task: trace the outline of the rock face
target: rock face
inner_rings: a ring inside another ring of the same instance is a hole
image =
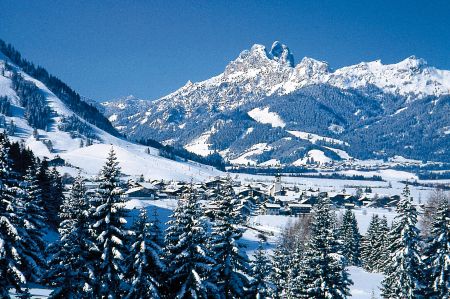
[[[293,56],[288,47],[276,41],[268,51],[263,45],[255,45],[249,50],[244,51],[234,60],[227,65],[223,73],[201,82],[187,84],[171,94],[152,102],[135,99],[126,99],[104,103],[105,113],[120,131],[135,139],[149,138],[168,143],[176,144],[203,155],[217,151],[232,162],[243,164],[258,164],[268,162],[296,165],[311,157],[311,150],[320,150],[330,159],[387,157],[397,155],[418,159],[435,160],[449,160],[450,118],[449,98],[450,90],[450,71],[440,70],[430,66],[422,59],[410,57],[396,64],[383,65],[379,60],[331,70],[327,63],[305,57],[295,66]]]

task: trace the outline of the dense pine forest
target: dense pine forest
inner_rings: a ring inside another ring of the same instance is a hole
[[[20,298],[30,298],[29,287],[34,284],[46,285],[52,292],[49,298],[348,298],[352,279],[345,267],[358,266],[372,272],[385,273],[382,285],[382,298],[449,298],[450,276],[450,217],[449,200],[443,192],[436,192],[430,200],[423,218],[422,232],[418,228],[418,213],[406,186],[396,208],[397,215],[392,225],[385,219],[374,215],[364,237],[360,233],[354,213],[349,209],[339,220],[329,198],[321,198],[315,206],[311,215],[300,218],[296,224],[285,229],[274,251],[268,251],[265,237],[261,235],[259,246],[250,259],[241,240],[245,229],[243,216],[237,211],[236,199],[230,177],[209,193],[207,209],[193,188],[189,188],[178,201],[165,230],[156,213],[148,213],[146,209],[141,209],[137,217],[131,218],[124,205],[120,166],[112,148],[97,179],[99,184],[94,195],[86,193],[83,176],[79,175],[75,178],[68,193],[64,194],[62,178],[56,169],[50,169],[47,160],[39,160],[21,144],[9,140],[7,135],[1,134],[0,142],[0,298],[9,298],[13,288]],[[58,239],[49,243],[46,234],[58,230]]]

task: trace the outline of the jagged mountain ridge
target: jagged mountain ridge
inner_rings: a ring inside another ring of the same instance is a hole
[[[289,48],[276,41],[270,50],[261,45],[255,45],[249,50],[244,51],[233,61],[227,65],[224,72],[207,80],[195,83],[189,82],[178,90],[162,98],[152,102],[135,99],[104,103],[105,113],[118,129],[132,138],[151,138],[163,142],[179,144],[192,151],[205,155],[215,150],[236,163],[263,163],[269,161],[290,164],[301,164],[312,150],[321,150],[328,158],[337,159],[347,156],[338,150],[344,150],[348,155],[360,158],[384,157],[396,154],[418,159],[446,160],[449,138],[446,127],[450,125],[448,114],[448,95],[450,91],[450,71],[440,70],[428,65],[424,60],[412,56],[396,64],[383,65],[380,61],[368,62],[333,70],[326,63],[309,58],[303,58],[296,66]],[[340,140],[346,146],[325,144],[326,137]],[[284,122],[283,126],[274,125],[263,119],[277,117]],[[323,136],[311,143],[311,138],[301,138],[303,132]],[[427,141],[432,146],[424,148],[423,141]],[[254,111],[265,115],[255,116]],[[396,128],[388,127],[395,122]],[[364,143],[370,145],[364,150]],[[397,137],[391,132],[398,132]],[[405,139],[403,135],[411,136]]]

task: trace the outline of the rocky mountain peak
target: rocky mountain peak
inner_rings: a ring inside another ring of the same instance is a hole
[[[269,57],[276,61],[281,62],[279,63],[290,65],[288,66],[294,67],[294,57],[293,55],[287,46],[283,44],[278,41],[275,41],[272,45],[271,49],[269,53]]]
[[[306,57],[304,57],[299,64],[295,67],[298,73],[304,75],[308,77],[312,77],[316,74],[326,74],[330,72],[329,65],[325,62],[316,60],[312,58]]]

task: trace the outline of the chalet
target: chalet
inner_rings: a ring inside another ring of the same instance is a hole
[[[209,181],[205,182],[206,189],[207,188],[217,188],[227,182],[226,181],[226,180],[219,177],[217,177]]]
[[[376,207],[395,207],[400,199],[400,196],[398,195],[389,196],[385,195],[376,195],[372,198],[370,199],[368,198],[364,198],[366,199],[362,202],[365,206]]]
[[[158,190],[161,190],[165,187],[166,183],[165,185],[164,181],[160,180],[154,180],[150,183]]]
[[[181,189],[176,188],[170,189],[165,189],[161,191],[167,195],[167,198],[174,199],[179,198],[182,194],[182,193]]]
[[[137,183],[137,186],[141,186],[147,189],[151,190],[155,190],[155,191],[159,190],[158,187],[151,183],[145,182],[141,182]]]
[[[168,195],[166,193],[162,192],[157,192],[156,194],[156,198],[161,199],[167,199],[168,197]]]
[[[330,199],[333,204],[338,207],[344,206],[346,203],[359,204],[359,202],[355,196],[347,194],[337,194],[333,196],[330,196]]]
[[[61,158],[61,157],[57,155],[58,156],[54,156],[56,157],[48,161],[48,165],[49,167],[53,167],[64,166],[65,164],[65,160]]]
[[[301,198],[300,203],[303,204],[307,204],[312,206],[317,204],[319,199],[319,197],[314,195],[302,195]]]
[[[310,214],[312,207],[312,205],[310,204],[293,203],[289,203],[288,206],[291,215],[294,216],[298,216],[303,215]]]
[[[151,189],[141,186],[137,186],[139,187],[134,187],[129,189],[123,193],[122,197],[129,199],[152,200],[156,199],[156,191],[155,189]]]
[[[253,209],[250,205],[245,203],[246,202],[240,202],[242,203],[237,205],[236,209],[240,214],[242,217],[246,218],[250,216],[253,210]]]
[[[258,188],[254,188],[250,186],[247,186],[243,188],[238,188],[236,191],[236,195],[240,197],[246,198],[249,197],[256,203],[261,203],[270,197],[267,194]]]
[[[280,213],[281,206],[278,204],[268,203],[264,203],[262,209],[264,214],[269,215],[279,215]]]

